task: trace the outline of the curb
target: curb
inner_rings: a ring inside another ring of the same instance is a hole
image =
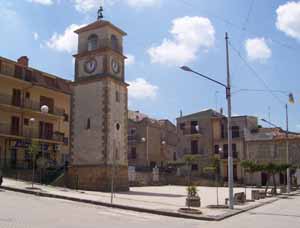
[[[248,211],[265,205],[270,204],[280,199],[278,198],[274,199],[274,200],[247,207],[248,208],[233,211],[217,216],[209,216],[197,215],[199,216],[185,214],[177,212],[157,210],[150,209],[138,207],[128,206],[117,204],[112,204],[99,201],[84,199],[77,198],[48,193],[44,192],[40,192],[29,190],[5,186],[0,186],[0,189],[28,194],[44,197],[60,199],[89,204],[107,207],[133,211],[138,212],[148,213],[157,215],[173,217],[179,218],[199,220],[206,221],[221,221],[225,219]]]

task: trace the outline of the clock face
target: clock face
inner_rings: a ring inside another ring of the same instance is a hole
[[[114,59],[112,59],[111,64],[112,71],[115,73],[119,73],[120,71],[120,66],[119,62]]]
[[[90,74],[94,72],[96,69],[97,65],[97,61],[93,58],[88,60],[84,63],[84,68],[85,72]]]

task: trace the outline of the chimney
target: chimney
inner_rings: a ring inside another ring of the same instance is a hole
[[[220,108],[220,114],[223,115],[223,108]]]
[[[25,67],[28,67],[29,61],[28,57],[26,56],[22,56],[17,60],[18,64],[19,64]]]

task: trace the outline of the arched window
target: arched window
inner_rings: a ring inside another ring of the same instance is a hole
[[[118,39],[115,35],[111,35],[111,41],[112,49],[117,50],[118,50]]]
[[[94,34],[90,35],[92,36],[89,36],[88,41],[88,51],[91,51],[97,49],[98,41],[98,36]]]

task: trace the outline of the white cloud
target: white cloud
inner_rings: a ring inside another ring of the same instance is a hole
[[[93,10],[97,10],[102,3],[102,5],[104,4],[103,1],[95,0],[72,0],[76,10],[80,12],[86,13]],[[139,8],[155,6],[160,4],[161,0],[123,0],[126,4],[133,8]],[[105,5],[113,5],[120,2],[119,0],[106,0],[105,3]]]
[[[126,66],[127,65],[131,65],[135,63],[135,56],[131,54],[128,54],[124,55],[128,57],[127,58],[125,61]]]
[[[129,98],[136,99],[155,99],[157,95],[159,89],[158,86],[154,85],[153,85],[142,78],[138,78],[132,81],[128,81],[129,86],[128,88]]]
[[[51,0],[28,0],[29,2],[45,5],[52,5],[53,3],[53,1]]]
[[[72,53],[72,52],[76,50],[78,41],[78,38],[74,31],[83,26],[86,26],[84,25],[79,25],[73,24],[68,27],[65,30],[63,34],[54,33],[50,39],[50,40],[46,42],[46,46],[57,51],[66,52]]]
[[[277,19],[276,24],[277,29],[283,32],[287,35],[293,38],[300,40],[300,2],[297,2],[294,1],[290,2],[285,3],[287,4],[281,5],[279,6],[276,11],[277,15]]]
[[[248,57],[248,59],[253,61],[256,60],[263,62],[270,58],[272,54],[272,52],[270,48],[268,46],[264,38],[254,38],[252,39],[247,39],[245,43],[245,47]]]
[[[100,1],[98,0],[73,0],[74,5],[76,10],[80,12],[84,12],[85,13],[95,9],[99,8],[100,4]]]
[[[214,28],[212,24],[208,18],[200,17],[193,17],[185,16],[187,17],[178,18],[173,20],[172,25],[170,32],[173,36],[172,39],[164,39],[162,43],[158,46],[154,46],[148,49],[148,53],[150,56],[152,63],[157,63],[171,65],[181,65],[193,61],[201,48],[206,50],[214,45],[215,37],[215,32]]]
[[[36,40],[36,42],[39,38],[39,34],[36,32],[34,32],[33,35],[34,40]]]
[[[140,8],[147,7],[156,6],[160,4],[161,2],[161,0],[126,0],[128,5],[134,8]]]

